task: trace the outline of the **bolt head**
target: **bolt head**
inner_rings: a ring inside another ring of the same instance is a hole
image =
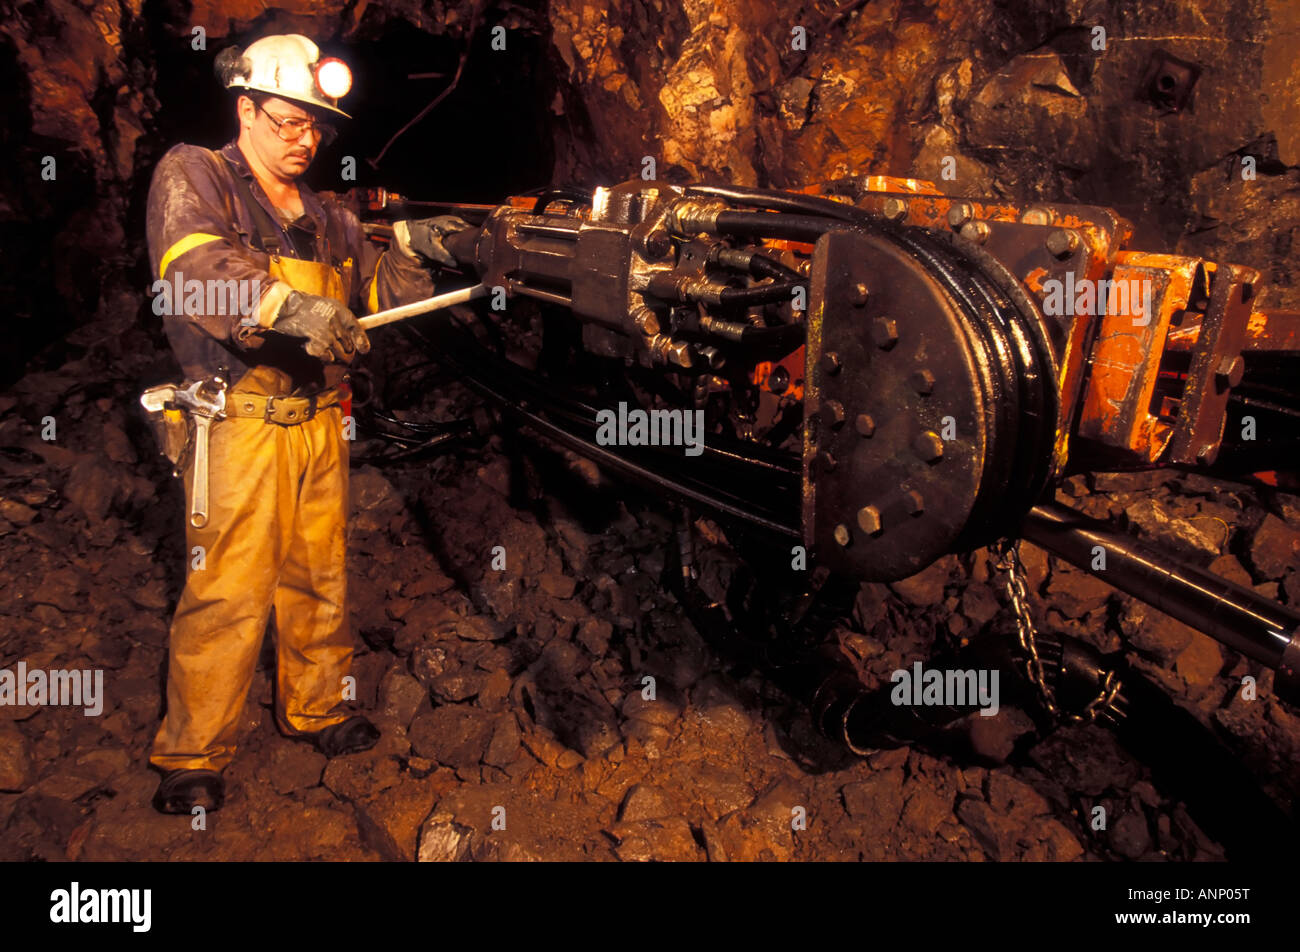
[[[866,438],[870,438],[874,434],[876,426],[874,419],[869,414],[859,414],[855,420],[855,428],[860,435]]]
[[[927,430],[917,435],[912,442],[912,448],[917,457],[923,461],[929,463],[937,462],[943,455],[943,441],[937,433]]]
[[[898,198],[887,198],[883,207],[884,216],[891,221],[896,221],[904,217],[907,212],[907,205],[906,201]]]
[[[661,258],[666,256],[672,249],[670,238],[666,232],[656,231],[646,235],[644,245],[646,256],[653,258]]]
[[[864,307],[867,303],[869,299],[869,287],[864,283],[859,282],[854,286],[851,298],[853,306],[858,307]]]
[[[979,244],[985,243],[990,233],[989,225],[983,221],[968,221],[960,228],[960,234],[963,239]]]
[[[919,516],[924,510],[924,501],[921,493],[915,490],[910,490],[905,493],[903,499],[905,509],[911,516]]]
[[[935,383],[935,376],[930,370],[923,368],[913,372],[910,376],[910,380],[911,384],[918,394],[924,395],[928,395],[933,392]]]
[[[1020,218],[1021,223],[1033,225],[1044,226],[1050,224],[1051,218],[1047,210],[1039,207],[1030,207],[1021,213]]]
[[[838,354],[833,351],[827,351],[822,356],[822,367],[825,373],[829,375],[835,375],[841,370],[841,362]]]
[[[880,511],[876,506],[870,505],[860,509],[857,514],[857,521],[860,528],[869,535],[879,535],[883,528]]]
[[[822,472],[827,473],[833,472],[837,466],[837,460],[830,452],[824,451],[819,454],[818,458]]]
[[[838,429],[842,427],[846,419],[846,413],[843,405],[839,401],[829,400],[825,404],[828,423],[832,429]]]
[[[959,229],[973,217],[973,208],[969,203],[961,202],[951,206],[948,211],[947,218],[950,226],[955,229]]]
[[[882,317],[874,320],[871,326],[871,332],[873,340],[878,347],[885,350],[891,349],[898,341],[899,337],[897,320],[890,318]]]
[[[852,542],[850,528],[844,524],[839,524],[834,527],[833,533],[833,537],[837,545],[841,547],[847,547]]]
[[[1075,231],[1064,229],[1059,229],[1052,232],[1047,238],[1046,243],[1047,250],[1056,258],[1063,259],[1070,257],[1080,245],[1079,235]]]

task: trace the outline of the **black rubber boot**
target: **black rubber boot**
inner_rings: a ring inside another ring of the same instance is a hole
[[[340,723],[326,728],[314,735],[317,749],[328,758],[365,751],[374,747],[381,735],[379,730],[364,716],[355,715]]]
[[[224,801],[224,782],[218,772],[206,769],[180,769],[165,773],[154,796],[153,807],[160,812],[170,814],[192,814],[194,806],[202,806],[206,812],[214,812],[220,809]]]

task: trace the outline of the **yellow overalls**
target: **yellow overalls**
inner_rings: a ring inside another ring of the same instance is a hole
[[[345,547],[349,460],[341,407],[336,403],[303,423],[284,425],[230,413],[254,406],[248,395],[275,396],[273,383],[254,366],[227,394],[227,418],[212,424],[209,454],[209,519],[204,529],[187,524],[188,569],[186,583],[171,627],[166,715],[156,736],[150,762],[165,770],[188,768],[222,770],[234,756],[241,711],[250,689],[268,617],[274,607],[277,637],[276,722],[285,734],[315,732],[346,719],[344,700],[355,697],[345,684],[353,658],[353,639],[347,621]],[[273,255],[269,273],[301,292],[323,295],[347,303],[345,288],[351,287],[351,260],[345,276],[326,264]],[[192,501],[193,461],[184,472],[187,512]],[[335,390],[319,395],[323,403]]]

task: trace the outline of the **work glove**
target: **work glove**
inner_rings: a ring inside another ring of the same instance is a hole
[[[350,310],[334,299],[295,291],[289,293],[269,330],[302,340],[306,353],[327,363],[337,360],[350,363],[355,352],[366,353],[370,351],[370,344],[366,333]]]
[[[427,264],[435,264],[454,267],[459,264],[443,245],[443,237],[474,227],[455,215],[444,215],[425,219],[407,220],[396,223],[395,232],[399,241],[415,255]],[[406,232],[406,242],[402,241],[402,231]]]

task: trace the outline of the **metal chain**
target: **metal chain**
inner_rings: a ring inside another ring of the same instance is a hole
[[[1092,699],[1085,708],[1082,716],[1073,714],[1069,715],[1075,722],[1094,721],[1100,713],[1111,705],[1121,688],[1116,672],[1113,669],[1107,672],[1098,696]]]
[[[1025,673],[1038,692],[1041,700],[1050,715],[1056,716],[1060,714],[1053,691],[1044,678],[1042,662],[1037,650],[1036,631],[1029,608],[1025,572],[1019,557],[1019,540],[1003,540],[997,563],[998,569],[1004,573],[1006,593],[1014,614],[1018,643],[1025,656]]]
[[[1005,588],[1015,619],[1018,643],[1024,655],[1025,673],[1038,692],[1042,703],[1050,715],[1076,723],[1095,721],[1101,712],[1112,704],[1121,687],[1114,669],[1107,672],[1097,696],[1088,702],[1081,714],[1060,710],[1054,692],[1044,676],[1043,665],[1037,646],[1037,633],[1029,608],[1025,569],[1019,557],[1019,540],[1004,540],[997,555],[997,568],[1005,574]]]

